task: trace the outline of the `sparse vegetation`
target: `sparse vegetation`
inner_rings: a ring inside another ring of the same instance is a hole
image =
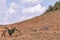
[[[57,10],[60,10],[60,1],[56,2],[57,3],[53,6],[56,7]]]
[[[46,12],[53,11],[60,10],[60,1],[57,2],[53,5],[55,6],[51,6],[51,4]]]
[[[3,28],[7,29],[2,33],[1,37],[4,36],[5,38],[5,33],[8,32],[9,36],[13,36],[11,35],[16,31],[21,32],[19,30],[14,27],[15,28],[10,29],[6,27]]]

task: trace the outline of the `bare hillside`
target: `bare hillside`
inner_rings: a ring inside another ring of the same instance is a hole
[[[60,40],[60,11],[55,11],[51,12],[48,12],[40,16],[38,16],[32,19],[21,22],[15,23],[16,24],[5,25],[1,25],[0,28],[0,40]],[[7,30],[6,32],[5,37],[3,35],[1,38],[1,34],[2,34],[5,29],[6,31],[5,27],[4,29],[4,26],[9,28],[13,28],[14,27],[20,31],[20,32],[15,31],[12,36],[11,38],[8,33],[7,34]]]

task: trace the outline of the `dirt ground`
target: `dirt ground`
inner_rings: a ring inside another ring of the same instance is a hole
[[[56,12],[49,12],[40,16],[36,17],[32,19],[21,22],[15,23],[16,24],[5,25],[1,25],[0,30],[0,40],[60,40],[60,12],[58,11],[54,11]],[[21,32],[15,31],[12,36],[9,36],[8,32],[6,31],[5,36],[2,36],[3,31],[5,30],[8,30],[3,27],[5,26],[9,28],[13,28],[14,27],[20,31]]]

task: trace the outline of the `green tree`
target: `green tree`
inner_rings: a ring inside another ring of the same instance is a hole
[[[53,5],[55,6],[51,6],[51,4],[46,12],[58,10],[60,10],[60,1],[57,2]]]
[[[60,10],[60,1],[59,1],[55,3],[54,8],[57,8],[55,9]]]

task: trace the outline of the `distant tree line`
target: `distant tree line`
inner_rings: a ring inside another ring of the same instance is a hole
[[[56,2],[53,7],[52,5],[51,7],[51,4],[48,9],[47,11],[46,9],[46,12],[53,11],[60,10],[60,1]]]

